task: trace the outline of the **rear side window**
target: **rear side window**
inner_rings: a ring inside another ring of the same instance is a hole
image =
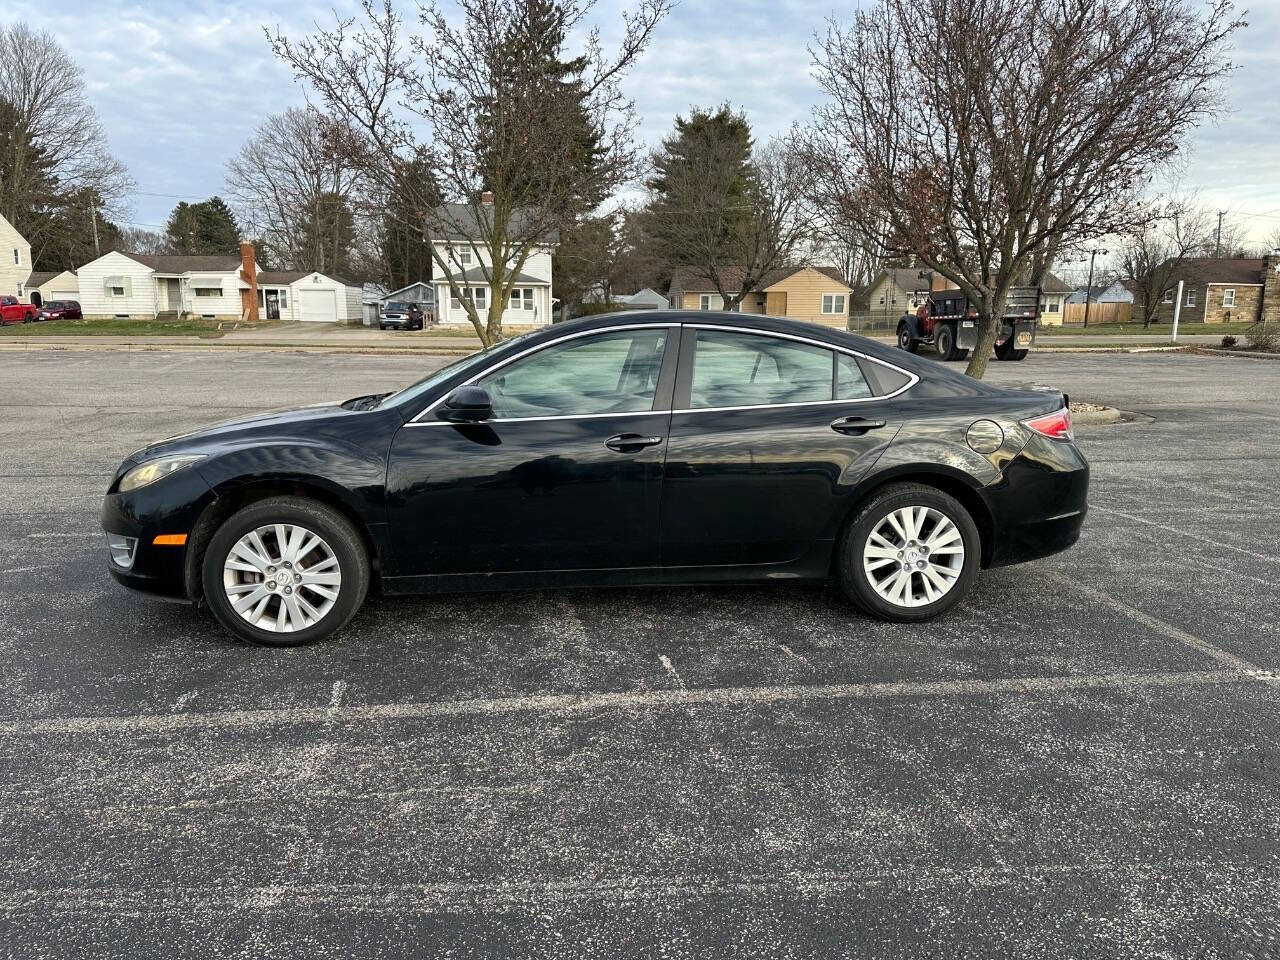
[[[690,392],[690,406],[694,409],[720,407],[765,405],[832,400],[833,387],[833,351],[784,339],[752,334],[698,330]]]
[[[842,400],[871,398],[874,393],[855,358],[846,354],[836,354],[836,390],[835,399]]]

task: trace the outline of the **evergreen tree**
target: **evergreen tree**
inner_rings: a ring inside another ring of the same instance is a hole
[[[234,216],[228,205],[217,195],[206,201],[190,204],[184,201],[179,203],[171,213],[166,226],[166,237],[173,253],[189,255],[238,255],[240,242],[240,231]]]
[[[356,238],[355,218],[349,203],[340,194],[328,193],[317,197],[311,208],[304,211],[301,227],[302,248],[298,251],[297,269],[319,271],[346,278],[350,271]]]
[[[397,178],[394,191],[390,197],[384,214],[380,239],[380,249],[384,282],[394,291],[417,281],[429,281],[433,276],[430,250],[424,231],[428,208],[439,203],[439,191],[429,164],[423,159],[418,159],[406,165]]]
[[[676,116],[674,132],[667,136],[653,158],[654,173],[648,183],[653,195],[648,218],[650,229],[671,263],[689,263],[688,245],[682,238],[691,222],[706,226],[705,246],[722,249],[723,256],[715,259],[728,263],[735,259],[735,241],[747,227],[752,215],[753,173],[751,163],[753,144],[749,122],[743,112],[735,112],[728,103],[720,105],[714,112],[694,107],[688,119]]]

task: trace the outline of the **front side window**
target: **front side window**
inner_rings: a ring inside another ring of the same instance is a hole
[[[1235,307],[1235,289],[1226,289],[1223,292],[1222,306],[1227,307]]]
[[[477,383],[490,393],[495,419],[643,412],[652,409],[669,332],[667,328],[610,332],[557,343],[482,377]]]
[[[762,335],[701,330],[697,334],[690,393],[690,405],[692,409],[825,401],[833,400],[833,350]]]

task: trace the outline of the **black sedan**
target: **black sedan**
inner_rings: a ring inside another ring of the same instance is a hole
[[[873,616],[904,622],[927,620],[953,607],[968,593],[980,568],[1023,561],[1065,549],[1076,541],[1085,515],[1089,467],[1073,441],[1067,400],[1061,393],[1001,389],[865,339],[825,328],[761,316],[677,312],[613,314],[550,326],[461,360],[396,393],[232,421],[149,446],[125,460],[111,483],[102,511],[111,575],[128,587],[203,604],[234,634],[258,644],[297,644],[328,636],[350,621],[372,586],[387,594],[579,586],[835,580],[852,603]]]

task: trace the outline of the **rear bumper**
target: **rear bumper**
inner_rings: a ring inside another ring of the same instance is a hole
[[[1000,566],[1032,560],[1066,550],[1078,540],[1087,512],[1087,497],[1090,472],[1087,461],[1073,443],[1051,440],[1035,435],[1019,455],[1007,465],[1001,479],[980,492],[993,520],[993,540],[987,561],[987,566]]]

